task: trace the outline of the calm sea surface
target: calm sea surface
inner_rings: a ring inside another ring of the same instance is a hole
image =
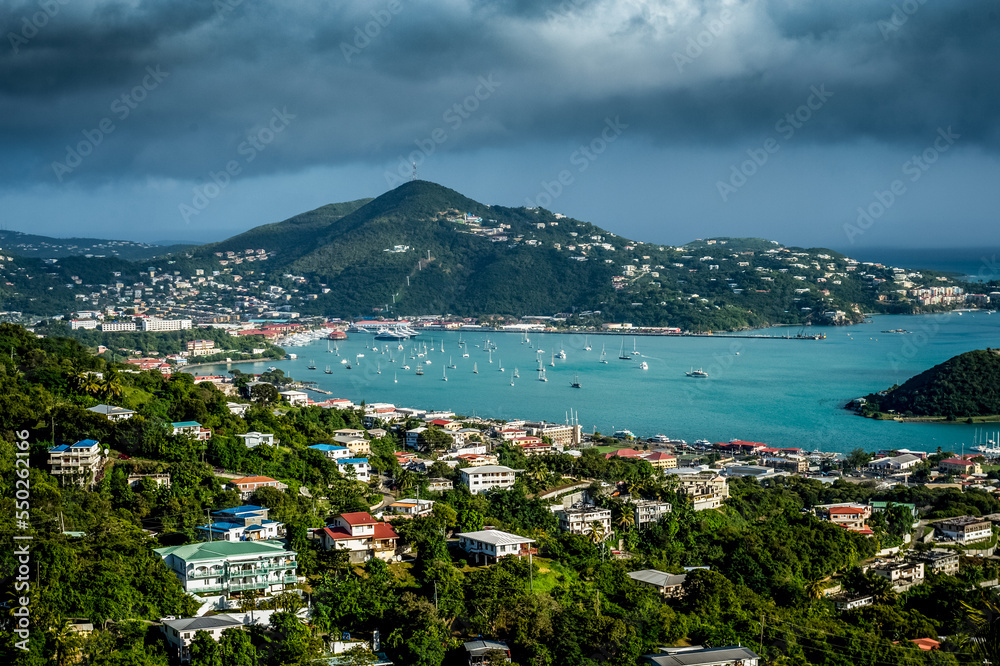
[[[807,449],[846,452],[853,448],[958,449],[973,443],[977,427],[961,424],[919,424],[871,421],[842,408],[848,400],[891,386],[957,354],[974,349],[1000,346],[1000,313],[953,313],[945,315],[876,316],[873,323],[846,327],[810,327],[806,333],[827,333],[826,340],[634,337],[532,334],[527,345],[517,333],[462,333],[470,357],[464,358],[459,333],[427,332],[397,350],[397,343],[375,342],[370,334],[355,334],[337,344],[340,353],[328,352],[326,340],[287,350],[298,355],[296,360],[235,364],[228,367],[258,373],[274,364],[296,379],[313,381],[334,395],[312,394],[316,401],[329,397],[453,411],[459,414],[511,419],[524,418],[564,422],[573,409],[585,431],[628,429],[641,436],[662,434],[687,440],[727,441],[736,438]],[[414,374],[420,358],[410,359],[412,349],[428,347],[424,376]],[[777,328],[760,331],[768,335],[797,334],[798,328]],[[693,368],[708,371],[709,379],[688,378],[685,373]],[[631,352],[634,343],[641,356],[619,361],[620,349]],[[538,358],[543,359],[548,382],[537,380]],[[226,372],[226,364],[198,370],[199,374]],[[487,337],[498,346],[491,356],[485,351]],[[910,334],[881,333],[896,328],[910,330]],[[455,366],[443,382],[443,373],[450,360]],[[564,348],[566,360],[551,358]],[[608,363],[599,363],[603,345]],[[354,368],[347,370],[342,360],[350,359]],[[570,387],[577,376],[583,388]],[[312,359],[319,369],[306,369]],[[511,383],[515,367],[520,376]],[[638,368],[646,360],[648,371]],[[328,364],[333,374],[323,373]]]

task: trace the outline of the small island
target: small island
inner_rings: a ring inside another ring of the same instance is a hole
[[[907,421],[982,422],[1000,421],[1000,349],[989,348],[960,354],[911,378],[902,384],[852,401],[848,406],[864,416],[879,419],[890,419]]]

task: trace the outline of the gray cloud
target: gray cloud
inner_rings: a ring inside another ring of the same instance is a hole
[[[241,141],[270,117],[272,108],[287,108],[297,119],[253,167],[255,176],[351,162],[387,163],[412,149],[413,141],[442,124],[442,113],[474,90],[478,76],[493,74],[503,85],[441,150],[475,150],[589,138],[595,123],[610,114],[629,118],[630,134],[658,145],[742,145],[772,133],[777,120],[803,103],[813,85],[825,84],[835,95],[802,135],[802,141],[828,145],[867,139],[888,143],[921,144],[941,125],[961,127],[964,145],[995,152],[998,146],[996,79],[1000,78],[1000,25],[996,3],[965,1],[921,4],[901,25],[892,25],[893,2],[692,1],[508,0],[502,2],[399,0],[399,13],[387,12],[388,0],[344,4],[228,0],[232,10],[217,11],[213,4],[148,0],[131,2],[66,2],[16,54],[6,37],[0,45],[0,177],[8,185],[56,182],[51,165],[106,116],[115,121],[115,129],[66,180],[84,184],[124,178],[200,179],[232,157]],[[124,119],[115,118],[110,105],[141,82],[147,67],[160,65],[170,76]],[[17,34],[23,18],[39,10],[35,1],[12,5],[2,29]],[[342,45],[370,26],[377,25],[377,34],[347,62]],[[675,58],[700,36],[707,44],[680,72]],[[725,11],[734,16],[716,36],[704,37],[707,26]]]

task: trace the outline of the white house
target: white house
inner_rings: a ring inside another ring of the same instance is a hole
[[[580,503],[560,509],[556,513],[560,530],[574,534],[585,535],[593,532],[595,523],[599,525],[603,534],[603,540],[612,537],[611,520],[611,511],[594,505]]]
[[[72,444],[64,444],[48,449],[50,473],[58,477],[71,480],[89,485],[95,483],[97,475],[105,461],[104,451],[100,443],[91,439],[85,439]]]
[[[642,529],[658,522],[661,517],[671,512],[672,508],[670,503],[653,500],[638,500],[634,502],[634,524],[637,529]]]
[[[192,437],[197,440],[201,441],[205,441],[211,438],[211,429],[205,428],[199,423],[195,421],[186,421],[184,422],[175,422],[171,423],[172,431],[172,435],[184,435]]]
[[[274,435],[269,433],[263,433],[254,431],[243,434],[238,434],[235,436],[244,440],[244,443],[247,448],[254,448],[262,444],[273,446],[274,444]]]
[[[418,427],[407,431],[406,430],[405,441],[406,448],[407,447],[415,449],[419,449],[419,436],[428,429],[425,427]]]
[[[367,511],[338,514],[330,525],[314,531],[315,536],[326,550],[337,549],[349,551],[350,561],[356,563],[363,562],[376,558],[388,561],[399,560],[401,554],[398,550],[398,535],[390,524],[374,519]]]
[[[533,553],[530,546],[535,540],[498,530],[483,530],[479,531],[458,534],[460,547],[468,553],[474,555],[477,565],[481,561],[486,564],[492,563],[505,556],[529,556]]]
[[[197,631],[206,631],[214,641],[218,642],[225,630],[232,628],[243,628],[244,624],[241,620],[227,614],[214,615],[216,616],[183,618],[163,621],[162,629],[169,647],[168,652],[172,653],[180,662],[189,662],[191,657],[190,647]]]
[[[686,579],[686,574],[672,574],[652,569],[647,569],[627,573],[629,577],[636,582],[652,587],[666,597],[679,597],[683,595],[683,585]]]
[[[367,458],[341,458],[335,460],[341,474],[349,478],[353,472],[354,479],[367,483],[370,479],[370,466]]]
[[[88,411],[94,412],[105,416],[108,420],[113,421],[127,420],[135,414],[134,410],[103,404],[88,408]]]
[[[868,467],[873,470],[885,473],[894,473],[906,471],[913,468],[923,460],[917,456],[908,453],[896,456],[882,458],[870,462]]]
[[[649,666],[758,666],[760,662],[760,657],[747,647],[737,646],[731,646],[708,648],[698,645],[687,647],[662,647],[659,653],[646,655],[641,658],[640,663]]]
[[[307,447],[310,449],[318,451],[326,456],[326,457],[334,460],[348,458],[351,456],[351,452],[349,448],[342,446],[327,444],[317,444]]]
[[[408,498],[399,500],[389,505],[385,510],[395,516],[412,518],[413,517],[430,515],[433,509],[434,501],[430,500]]]
[[[249,404],[231,402],[227,402],[227,407],[232,415],[243,416],[250,406]]]
[[[296,553],[285,548],[283,543],[276,541],[215,541],[153,549],[177,577],[185,591],[203,598],[221,597],[252,590],[261,590],[266,595],[282,591],[298,582]]]
[[[935,530],[944,538],[961,543],[968,543],[992,538],[992,524],[988,519],[970,516],[959,516],[961,517],[950,518],[934,523]]]
[[[283,400],[287,401],[292,406],[306,406],[308,403],[308,395],[306,392],[294,390],[287,390],[285,391],[280,391],[279,394]]]
[[[495,488],[508,488],[514,486],[516,473],[521,470],[515,470],[505,466],[497,465],[483,465],[483,466],[468,468],[459,470],[461,475],[461,480],[469,489],[472,495],[479,494]]]
[[[268,519],[268,508],[251,505],[237,507],[219,510],[212,513],[218,520],[196,528],[202,535],[205,540],[218,541],[247,541],[276,539],[284,535],[284,524]]]

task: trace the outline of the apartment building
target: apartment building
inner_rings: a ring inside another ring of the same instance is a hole
[[[48,449],[48,463],[51,474],[65,480],[85,485],[90,485],[94,483],[106,459],[103,447],[96,440],[87,439],[71,444],[60,445]]]
[[[599,526],[599,530],[603,535],[603,540],[612,537],[611,518],[611,511],[591,504],[579,503],[564,508],[556,512],[560,531],[583,535],[591,534],[595,529],[595,525]]]
[[[508,488],[514,485],[516,474],[519,470],[515,470],[505,466],[495,465],[483,465],[483,466],[468,468],[460,470],[461,482],[468,487],[472,494],[479,494],[495,488]]]

